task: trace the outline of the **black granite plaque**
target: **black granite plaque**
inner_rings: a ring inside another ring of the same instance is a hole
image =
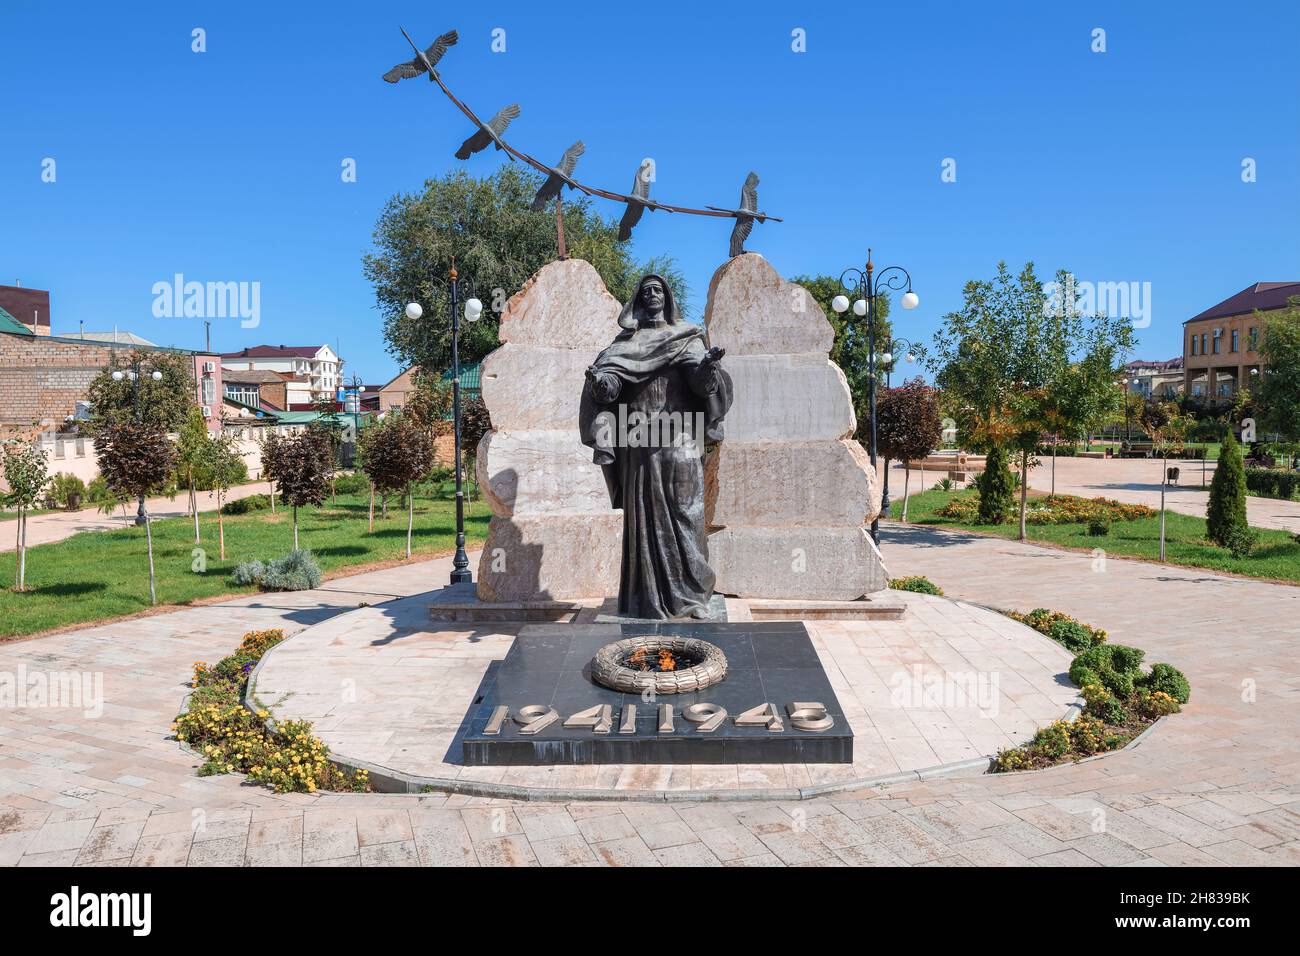
[[[631,764],[852,763],[852,733],[802,622],[714,623],[674,622],[657,624],[543,624],[524,627],[501,664],[490,670],[470,707],[462,733],[463,762],[470,765]],[[653,700],[600,687],[590,679],[590,660],[602,645],[641,634],[690,637],[717,644],[728,658],[727,677],[720,683],[691,694],[657,695]],[[795,727],[788,707],[795,702],[821,704],[834,724],[825,730],[805,730]],[[572,715],[601,704],[612,705],[612,725],[607,733],[562,725]],[[525,734],[513,715],[530,704],[554,708],[560,718],[534,735]],[[728,717],[711,733],[682,717],[683,709],[698,702],[725,707]],[[781,718],[782,730],[736,725],[736,716],[771,703]],[[659,730],[661,704],[673,706],[673,732]],[[483,732],[502,705],[510,710],[496,735]],[[619,733],[628,706],[636,707],[634,734]]]

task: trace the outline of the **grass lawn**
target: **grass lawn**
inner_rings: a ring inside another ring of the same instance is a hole
[[[1288,532],[1261,529],[1259,545],[1251,556],[1241,559],[1205,540],[1205,519],[1172,512],[1166,512],[1166,554],[1169,563],[1264,578],[1300,583],[1300,547]],[[1027,525],[1027,534],[1031,541],[1087,551],[1102,547],[1109,555],[1159,561],[1159,520],[1157,516],[1111,523],[1109,535],[1093,537],[1084,523],[1060,525]],[[961,529],[1012,539],[1018,539],[1018,518],[1007,524],[995,526],[963,523],[934,514],[953,498],[974,496],[972,489],[950,492],[931,490],[911,496],[908,512],[909,523]],[[891,518],[901,518],[902,500],[891,502]]]
[[[149,610],[147,554],[144,529],[135,527],[120,530],[81,533],[62,541],[31,547],[27,554],[27,592],[14,592],[16,552],[0,554],[0,639]],[[218,560],[216,512],[200,514],[202,544],[194,544],[192,519],[180,517],[155,522],[153,530],[158,599],[161,604],[181,605],[205,598],[254,592],[256,588],[235,586],[229,578],[237,562],[281,557],[293,547],[290,509],[280,508],[274,516],[268,511],[225,517],[226,561]],[[300,545],[312,552],[326,574],[343,568],[400,559],[405,555],[406,508],[390,502],[388,520],[380,521],[377,512],[375,532],[367,532],[368,495],[339,495],[337,504],[299,510]],[[448,551],[455,546],[454,502],[416,497],[413,550],[422,556]],[[481,501],[466,507],[466,539],[481,542],[486,535],[489,510]],[[192,569],[195,547],[206,550],[206,570],[200,574]]]

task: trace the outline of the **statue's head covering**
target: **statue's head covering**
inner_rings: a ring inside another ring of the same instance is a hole
[[[658,274],[647,274],[641,278],[630,300],[623,308],[618,319],[619,326],[626,330],[635,330],[641,327],[641,316],[645,309],[640,300],[642,288],[647,281],[653,279],[658,280],[664,290],[665,300],[663,312],[665,322],[669,325],[676,325],[683,322],[673,294],[672,288],[668,281]]]

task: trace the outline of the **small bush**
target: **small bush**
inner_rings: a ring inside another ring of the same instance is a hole
[[[1248,528],[1246,508],[1247,485],[1240,446],[1230,431],[1221,448],[1219,461],[1211,482],[1206,515],[1206,529],[1209,540],[1222,547],[1230,547],[1235,537],[1239,544],[1243,540],[1238,532]],[[1232,547],[1233,555],[1239,556],[1236,549]]]
[[[226,502],[221,509],[222,514],[229,516],[245,515],[251,512],[270,509],[270,499],[268,495],[262,494],[255,494]]]
[[[59,472],[51,478],[49,494],[57,505],[68,510],[78,510],[86,497],[87,487],[81,479],[73,474]]]
[[[321,569],[309,551],[303,550],[294,550],[284,557],[265,563],[258,561],[243,562],[237,566],[234,572],[234,582],[241,585],[254,584],[265,590],[280,591],[310,590],[318,587],[322,579]]]
[[[945,492],[950,492],[954,490],[955,485],[952,479],[945,477],[935,484],[935,489]]]
[[[1081,692],[1086,704],[1086,713],[1099,719],[1108,724],[1118,725],[1123,723],[1128,717],[1123,706],[1114,694],[1101,685],[1092,683],[1083,685]]]
[[[1088,535],[1096,537],[1109,535],[1110,530],[1110,523],[1108,519],[1101,517],[1094,517],[1089,520],[1088,527]]]
[[[1144,690],[1139,690],[1133,698],[1135,711],[1145,720],[1154,720],[1180,711],[1180,705],[1174,697],[1162,691],[1149,692]]]
[[[366,474],[359,472],[337,476],[334,480],[334,491],[338,494],[368,494],[370,489],[370,480]]]
[[[1125,699],[1134,692],[1136,680],[1141,676],[1140,667],[1143,655],[1141,650],[1120,645],[1101,644],[1087,649],[1078,654],[1070,665],[1069,676],[1074,683],[1081,687],[1089,683],[1099,683],[1118,698]]]
[[[978,518],[980,524],[989,525],[1002,524],[1010,518],[1014,505],[1015,477],[1008,467],[1006,450],[995,444],[986,457],[985,470],[977,477],[977,485],[979,489]]]
[[[939,596],[943,595],[944,591],[924,576],[910,576],[891,579],[889,585],[891,589]]]
[[[1015,620],[1025,624],[1051,638],[1075,653],[1106,641],[1107,635],[1105,631],[1080,622],[1068,615],[1044,608],[1037,608],[1027,614],[1008,611],[1003,613]]]
[[[1190,701],[1190,684],[1183,673],[1171,665],[1164,663],[1156,663],[1152,665],[1151,672],[1141,682],[1143,688],[1152,693],[1165,693],[1181,704]]]
[[[1235,558],[1241,559],[1249,557],[1258,544],[1260,537],[1260,531],[1244,526],[1233,526],[1226,533],[1223,544]]]

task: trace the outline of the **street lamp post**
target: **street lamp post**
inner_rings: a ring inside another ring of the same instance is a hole
[[[888,266],[876,274],[869,247],[865,269],[848,268],[840,275],[840,284],[842,288],[853,293],[855,300],[852,305],[854,315],[860,318],[865,317],[868,342],[869,436],[869,457],[874,470],[878,467],[876,406],[875,299],[882,289],[905,290],[901,298],[902,308],[910,310],[919,304],[919,297],[912,291],[910,275],[900,266]],[[842,314],[848,310],[851,301],[843,293],[831,300],[835,312]],[[878,545],[879,514],[871,523],[871,538]]]
[[[887,350],[880,357],[885,373],[887,391],[892,388],[891,377],[897,356],[902,353],[907,363],[914,363],[919,355],[924,355],[924,347],[901,337],[892,340],[886,346]],[[883,480],[881,513],[888,515],[890,504],[889,479],[889,463],[886,459]],[[909,463],[903,462],[905,470]]]
[[[116,370],[111,373],[112,380],[119,382],[129,378],[132,383],[133,420],[138,426],[142,421],[143,414],[140,386],[141,363],[137,358],[128,370]],[[144,525],[148,520],[145,510],[145,496],[142,491],[138,497],[138,508],[134,523],[138,526]],[[155,382],[160,381],[163,377],[162,373],[156,369],[148,376]]]
[[[1131,426],[1130,422],[1131,408],[1131,389],[1132,379],[1125,377],[1122,381],[1124,388],[1124,398],[1126,418],[1126,443],[1131,446]]]
[[[482,303],[474,294],[474,284],[471,278],[460,279],[453,258],[449,273],[449,296],[452,342],[452,366],[456,527],[456,548],[450,580],[450,584],[471,583],[472,577],[465,548],[464,515],[464,496],[462,470],[462,445],[460,387],[460,369],[458,343],[460,323],[459,297],[462,283],[470,293],[464,304],[464,316],[467,321],[476,322],[482,314]],[[418,302],[411,302],[406,307],[406,317],[417,321],[424,313]]]

